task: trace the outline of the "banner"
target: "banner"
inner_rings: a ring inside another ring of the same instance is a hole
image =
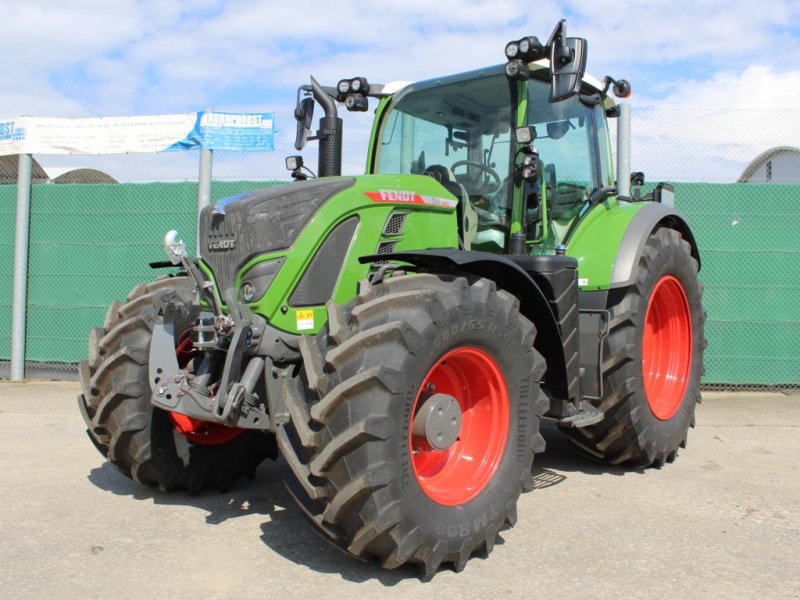
[[[274,142],[273,113],[239,113],[217,112],[199,112],[193,128],[185,138],[166,150],[182,150],[194,148],[201,148],[240,151],[274,150]]]
[[[274,113],[235,113],[199,112],[171,115],[67,119],[61,118],[22,117],[0,120],[0,156],[19,154],[107,154],[142,153],[194,149],[215,149],[241,151],[261,151],[274,149]]]

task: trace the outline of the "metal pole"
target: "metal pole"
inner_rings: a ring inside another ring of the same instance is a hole
[[[198,196],[196,220],[196,237],[195,252],[196,256],[200,256],[200,225],[199,220],[202,209],[210,204],[211,200],[211,189],[213,158],[213,150],[209,149],[201,149],[200,152],[198,189]]]
[[[619,103],[618,107],[619,113],[617,127],[617,197],[630,198],[631,153],[631,125],[630,106],[626,103]]]
[[[11,366],[11,380],[16,381],[24,379],[25,371],[26,313],[27,303],[27,282],[29,239],[32,164],[32,158],[30,154],[20,154],[18,162],[15,251],[12,315]]]

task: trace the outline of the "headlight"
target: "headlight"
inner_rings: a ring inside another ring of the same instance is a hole
[[[258,263],[247,270],[242,276],[242,283],[239,289],[240,297],[243,302],[250,303],[258,301],[265,295],[278,272],[285,261],[284,257]]]

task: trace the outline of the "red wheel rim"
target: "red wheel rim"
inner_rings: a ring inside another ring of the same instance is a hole
[[[232,440],[241,434],[242,429],[230,427],[193,418],[179,413],[169,412],[169,415],[175,429],[190,441],[197,444],[206,445],[220,445]],[[195,354],[190,335],[191,330],[187,330],[180,337],[176,349],[176,354],[180,368],[184,368]]]
[[[691,368],[692,350],[692,327],[691,314],[687,297],[682,285],[673,275],[667,275],[660,279],[653,290],[646,313],[642,349],[642,365],[645,393],[651,411],[659,420],[667,420],[675,414],[682,403],[687,386]]]
[[[415,436],[409,430],[409,445],[413,469],[418,482],[427,496],[439,504],[453,506],[465,503],[477,496],[489,483],[502,459],[509,432],[509,399],[504,377],[494,360],[482,350],[472,347],[462,347],[450,351],[437,361],[424,378],[412,411],[412,417],[421,406],[424,398],[432,391],[449,395],[456,399],[462,412],[461,430],[457,440],[449,448],[439,451],[432,449],[424,437]]]

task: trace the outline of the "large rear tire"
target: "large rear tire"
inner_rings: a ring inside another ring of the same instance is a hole
[[[484,279],[422,274],[392,277],[374,286],[363,284],[359,297],[342,309],[328,304],[329,324],[317,337],[304,337],[301,346],[312,404],[295,407],[291,428],[278,434],[279,444],[306,497],[301,502],[326,535],[356,557],[375,557],[388,569],[408,563],[416,564],[427,579],[445,562],[460,570],[475,551],[491,552],[499,530],[516,522],[516,502],[521,491],[533,488],[531,469],[534,452],[544,449],[538,421],[548,405],[539,387],[545,363],[534,349],[535,327],[518,312],[519,300]],[[448,396],[457,402],[461,425],[453,444],[441,450],[415,427],[416,418],[432,394]]]
[[[77,400],[87,425],[87,433],[99,451],[124,474],[142,484],[166,490],[184,488],[195,494],[205,487],[215,487],[223,492],[239,475],[254,479],[256,467],[266,458],[275,458],[277,453],[274,436],[251,431],[242,431],[211,423],[194,421],[153,407],[150,401],[151,392],[148,375],[149,352],[155,315],[154,302],[158,295],[172,292],[191,305],[192,289],[187,277],[171,277],[135,287],[124,304],[116,302],[109,307],[103,327],[95,328],[89,337],[89,359],[79,365],[82,391]],[[176,324],[178,335],[190,328],[196,315],[187,315]],[[187,353],[185,340],[175,339],[179,361],[185,362]]]
[[[627,288],[609,292],[610,326],[604,349],[603,398],[594,404],[606,415],[602,421],[593,426],[566,430],[571,442],[590,456],[612,463],[634,467],[662,466],[676,458],[679,447],[686,447],[689,428],[695,425],[695,408],[700,399],[700,380],[703,372],[704,328],[705,316],[702,305],[702,286],[698,280],[698,262],[692,257],[690,246],[676,230],[661,228],[651,234],[639,261],[634,284]]]

